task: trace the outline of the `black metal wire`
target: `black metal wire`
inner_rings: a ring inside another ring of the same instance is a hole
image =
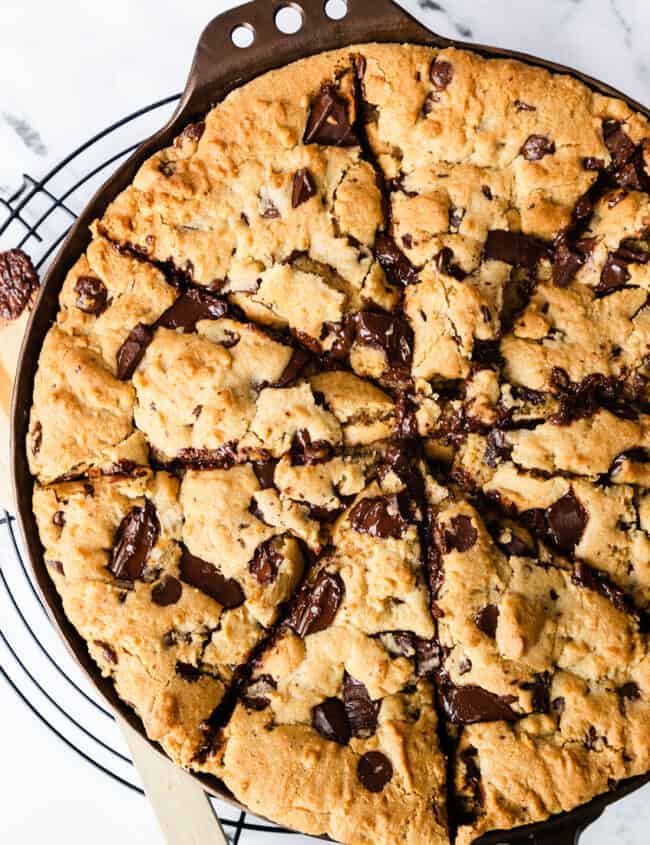
[[[61,161],[39,180],[24,173],[22,185],[8,198],[0,197],[0,213],[3,207],[8,213],[0,225],[0,237],[7,236],[10,226],[18,222],[24,233],[12,246],[26,247],[31,240],[44,249],[33,263],[40,271],[62,241],[77,216],[71,198],[94,178],[130,154],[139,144],[130,144],[87,170],[62,192],[54,189],[53,180],[97,144],[130,123],[178,101],[180,95],[172,95],[142,108],[117,121],[85,142]],[[114,721],[113,715],[81,688],[49,652],[37,635],[13,590],[11,583],[0,562],[0,586],[7,595],[19,623],[42,656],[75,695],[79,695],[104,717]],[[22,675],[68,723],[121,762],[133,765],[131,761],[86,727],[55,698],[36,678],[27,661],[20,656],[18,648],[0,628],[0,641],[11,656]],[[142,795],[142,789],[95,758],[56,727],[40,710],[5,667],[0,664],[0,672],[4,680],[28,708],[60,741],[114,781]],[[27,582],[30,596],[49,622],[49,617],[22,557],[13,526],[16,518],[6,511],[0,515],[0,527],[5,530],[18,565],[16,572]],[[236,819],[221,818],[223,824],[233,829],[232,840],[235,845],[241,842],[243,833],[249,831],[269,833],[290,834],[286,829],[256,821],[248,821],[246,812],[241,812]],[[59,210],[68,218],[54,235],[45,234],[42,230]],[[32,202],[48,200],[48,206],[30,222]]]

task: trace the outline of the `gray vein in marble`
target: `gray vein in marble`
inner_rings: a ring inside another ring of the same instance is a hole
[[[464,38],[473,38],[473,32],[471,28],[465,24],[453,18],[447,9],[435,0],[418,0],[419,7],[424,11],[430,11],[437,12],[443,15],[458,34]]]
[[[27,148],[37,155],[42,156],[46,156],[48,151],[38,131],[31,126],[27,121],[15,115],[3,113],[2,117],[7,124],[18,136]]]

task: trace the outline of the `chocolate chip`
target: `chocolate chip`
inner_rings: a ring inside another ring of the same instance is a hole
[[[627,682],[617,690],[619,697],[623,700],[628,700],[633,701],[641,699],[641,693],[638,685],[634,682]]]
[[[35,294],[39,287],[39,279],[30,257],[20,249],[12,249],[0,253],[0,320],[5,321],[17,320],[33,299]]]
[[[272,676],[265,674],[253,679],[248,685],[242,699],[245,705],[249,708],[258,711],[262,710],[269,706],[270,702],[268,695],[278,687]]]
[[[533,134],[529,136],[521,148],[520,153],[527,161],[537,161],[548,155],[554,154],[556,149],[554,142],[545,136]]]
[[[494,429],[487,435],[486,442],[486,447],[484,455],[484,460],[487,465],[493,468],[497,466],[500,461],[506,461],[510,460],[512,452],[512,446],[508,443],[505,433],[498,429]]]
[[[408,529],[409,524],[405,515],[404,497],[400,494],[392,494],[378,497],[364,498],[353,507],[349,515],[350,524],[355,531],[383,539],[388,538],[400,539]]]
[[[80,276],[76,282],[74,290],[78,295],[75,304],[78,309],[85,313],[98,316],[106,309],[108,294],[107,289],[103,282],[98,278],[91,276]]]
[[[609,291],[618,289],[625,286],[630,278],[627,262],[623,260],[614,253],[609,253],[601,273],[600,280],[597,291]]]
[[[328,573],[322,570],[313,585],[304,587],[299,594],[290,613],[288,620],[289,626],[301,637],[324,630],[332,624],[344,595],[345,590],[343,582],[338,574]]]
[[[462,553],[468,551],[476,542],[478,538],[478,533],[471,520],[468,516],[461,514],[452,518],[448,527],[445,532],[445,543],[448,550],[455,549]]]
[[[481,687],[474,685],[454,685],[446,671],[442,670],[437,673],[436,678],[440,703],[444,714],[449,721],[455,724],[471,724],[479,722],[498,721],[514,721],[519,718],[509,705],[516,700],[514,696],[498,696]]]
[[[520,100],[516,99],[514,102],[515,107],[517,111],[536,111],[536,107]]]
[[[62,562],[57,560],[45,560],[46,564],[53,569],[59,573],[60,575],[65,576],[64,568]]]
[[[283,561],[283,556],[275,549],[273,538],[270,538],[257,546],[252,559],[249,564],[249,570],[259,583],[263,585],[267,585],[273,582],[276,578],[278,569]]]
[[[94,645],[100,650],[105,661],[113,665],[117,665],[118,661],[117,653],[111,645],[103,641],[95,640]]]
[[[204,133],[205,129],[205,121],[199,121],[186,126],[180,134],[175,140],[175,146],[180,147],[185,139],[195,143],[199,141]]]
[[[417,272],[408,259],[395,243],[394,239],[385,233],[379,233],[375,242],[375,250],[376,256],[390,282],[394,284],[406,286],[418,281]]]
[[[584,157],[582,163],[585,170],[594,171],[599,171],[605,168],[605,162],[602,158],[592,157]]]
[[[555,544],[560,551],[569,554],[573,552],[576,545],[580,542],[589,518],[585,509],[571,489],[551,506],[546,509],[546,516],[550,532]]]
[[[453,277],[460,281],[466,278],[466,273],[456,264],[452,264],[454,254],[450,247],[444,247],[435,255],[434,260],[436,267],[439,272]]]
[[[414,343],[412,330],[406,319],[387,312],[365,310],[356,314],[356,338],[359,343],[382,349],[386,355],[389,366],[398,370],[409,368],[412,360]]]
[[[139,322],[131,331],[126,339],[121,346],[117,353],[117,375],[120,380],[126,380],[130,379],[141,361],[149,345],[152,341],[154,336],[154,332],[152,328]]]
[[[195,330],[197,322],[201,320],[213,320],[223,317],[227,312],[227,304],[208,290],[196,288],[191,288],[180,295],[176,300],[160,317],[156,323],[156,327],[163,327],[173,330],[182,329],[183,333],[190,333]]]
[[[553,283],[556,287],[565,288],[568,286],[580,268],[584,263],[585,259],[584,255],[572,248],[568,236],[561,236],[556,239],[555,246],[555,251],[552,268],[552,277]]]
[[[645,165],[645,140],[636,146],[624,130],[621,123],[613,120],[608,120],[603,123],[603,138],[612,158],[611,164],[607,169],[607,173],[611,181],[620,187],[645,191],[650,190],[650,178]]]
[[[262,490],[274,487],[274,475],[277,464],[277,460],[272,458],[268,458],[263,460],[253,462],[253,469]]]
[[[408,631],[388,631],[376,635],[391,656],[404,656],[415,664],[416,673],[417,677],[428,677],[440,666],[440,645],[434,640],[427,640]]]
[[[293,178],[292,193],[292,208],[296,208],[307,201],[317,193],[317,189],[315,181],[312,175],[308,169],[302,168],[295,173]]]
[[[381,792],[387,783],[391,780],[393,773],[393,769],[392,765],[388,759],[383,753],[376,751],[368,751],[359,760],[357,767],[357,776],[362,785],[369,791],[375,793]]]
[[[325,739],[345,745],[350,741],[351,731],[344,704],[339,698],[331,697],[312,708],[312,726]]]
[[[59,510],[54,513],[52,520],[53,524],[60,528],[64,527],[66,523],[65,512],[61,510]]]
[[[478,612],[474,620],[477,627],[490,638],[494,639],[496,635],[497,626],[500,612],[498,606],[492,604],[488,604]]]
[[[201,677],[202,673],[200,669],[190,664],[181,661],[177,661],[175,668],[176,673],[185,681],[191,683],[197,682]]]
[[[531,702],[534,711],[540,713],[549,713],[551,709],[550,692],[552,677],[550,673],[545,672],[537,675],[533,681],[522,683],[521,688],[531,692]]]
[[[123,519],[117,531],[108,569],[118,579],[133,581],[141,578],[145,570],[147,561],[160,533],[160,526],[154,506],[148,499],[143,506],[133,508]]]
[[[359,141],[350,121],[348,104],[346,100],[338,94],[333,84],[325,84],[313,101],[304,136],[304,143],[309,144],[313,143],[343,147],[359,145]]]
[[[482,185],[481,190],[484,196],[490,201],[493,199],[493,194],[491,188],[487,185]]]
[[[155,604],[164,607],[175,604],[180,600],[182,593],[182,584],[174,576],[168,576],[153,587],[151,594],[152,600]]]
[[[171,464],[170,468],[177,466],[187,469],[230,469],[238,462],[237,443],[229,442],[215,449],[185,448],[180,450]]]
[[[226,609],[238,607],[245,602],[245,595],[238,581],[233,578],[226,578],[215,565],[191,554],[185,546],[183,548],[180,563],[180,576],[183,581],[195,587],[220,603]]]
[[[301,375],[302,371],[310,360],[309,354],[303,350],[299,349],[295,349],[285,369],[279,379],[274,383],[273,387],[284,387],[288,385]]]
[[[334,451],[332,446],[328,441],[320,440],[312,442],[308,429],[299,429],[294,436],[290,451],[291,466],[296,466],[313,465],[323,463],[328,461],[333,457]]]
[[[448,61],[436,59],[432,63],[430,69],[430,79],[437,90],[442,91],[446,89],[453,80],[454,72],[452,64]]]
[[[545,244],[534,238],[520,233],[503,230],[491,230],[488,234],[485,246],[485,258],[502,261],[514,266],[534,270],[541,260],[549,257],[549,251]]]
[[[352,736],[360,738],[368,738],[375,733],[377,726],[377,717],[380,703],[372,701],[364,684],[346,673],[344,678],[343,695],[344,705]]]

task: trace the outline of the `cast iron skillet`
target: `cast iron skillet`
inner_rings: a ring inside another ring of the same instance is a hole
[[[111,683],[101,675],[89,655],[84,641],[65,617],[58,594],[47,573],[32,507],[33,481],[28,468],[25,446],[35,373],[42,342],[58,311],[58,296],[66,274],[90,242],[89,223],[101,216],[112,199],[131,183],[141,164],[158,150],[169,145],[186,124],[203,115],[228,92],[267,71],[315,53],[363,42],[410,42],[438,47],[461,46],[491,57],[514,58],[558,72],[569,73],[600,93],[625,100],[631,108],[650,118],[650,110],[608,86],[572,69],[521,53],[479,45],[453,41],[431,32],[390,0],[349,0],[347,17],[335,22],[324,14],[324,0],[257,0],[217,16],[205,29],[199,41],[185,91],[169,123],[144,143],[95,195],[68,234],[45,279],[23,341],[13,393],[11,442],[13,479],[19,523],[33,573],[53,623],[77,661],[103,696],[144,737],[143,725],[128,706],[118,698]],[[620,783],[614,790],[573,811],[537,824],[502,833],[491,833],[480,839],[481,844],[576,845],[580,833],[603,812],[606,806],[650,781],[650,774]],[[275,14],[286,5],[302,11],[303,27],[297,34],[285,35],[276,28]],[[221,782],[212,776],[196,776],[203,786],[217,796],[241,807]],[[255,37],[251,47],[237,48],[230,37],[235,27],[245,23]]]

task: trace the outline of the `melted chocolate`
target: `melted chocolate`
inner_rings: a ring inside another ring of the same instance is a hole
[[[478,538],[478,533],[471,520],[468,516],[461,514],[452,518],[445,532],[444,538],[446,550],[455,549],[461,553],[469,550],[476,542]]]
[[[227,304],[210,291],[200,288],[191,288],[179,296],[176,300],[159,318],[156,325],[173,330],[180,329],[185,333],[190,333],[195,330],[197,322],[201,320],[213,320],[223,317],[227,312]]]
[[[262,490],[272,488],[274,485],[274,475],[278,460],[271,458],[266,458],[268,459],[253,462],[253,469]]]
[[[351,737],[351,730],[344,703],[339,698],[331,697],[312,708],[312,726],[324,738],[342,745],[347,745]]]
[[[345,590],[343,582],[338,574],[332,574],[322,570],[313,585],[304,587],[299,594],[294,604],[287,621],[290,627],[301,637],[324,630],[332,624],[344,595]]]
[[[334,451],[332,446],[328,441],[322,440],[312,442],[309,431],[305,429],[301,429],[296,432],[291,446],[290,455],[292,466],[299,466],[320,464],[328,461],[333,457]]]
[[[77,298],[75,304],[78,309],[85,313],[98,316],[105,310],[107,304],[108,294],[106,287],[100,279],[92,276],[80,276],[77,281],[74,289],[77,294]]]
[[[180,600],[182,593],[182,585],[180,581],[172,576],[168,576],[153,587],[151,594],[152,600],[155,604],[164,607],[175,604]]]
[[[117,353],[117,375],[120,380],[126,380],[130,379],[141,361],[154,336],[154,329],[144,324],[138,323],[131,331],[126,339],[121,346]]]
[[[357,776],[362,785],[369,791],[375,793],[381,792],[387,783],[391,780],[393,773],[393,768],[388,758],[382,753],[378,751],[368,751],[359,760],[357,767]]]
[[[436,675],[437,685],[440,703],[445,716],[449,721],[455,724],[471,724],[479,722],[500,721],[516,721],[519,717],[510,706],[516,699],[511,696],[498,696],[476,685],[464,685],[458,686],[453,683],[446,671],[440,670]]]
[[[490,638],[494,639],[496,635],[497,626],[500,612],[498,606],[492,604],[488,604],[477,614],[474,621],[477,627]]]
[[[417,272],[406,256],[399,248],[392,237],[384,233],[380,233],[376,238],[375,247],[376,256],[391,284],[406,286],[418,281]]]
[[[528,161],[536,161],[540,160],[544,157],[555,153],[555,143],[547,137],[542,135],[530,135],[520,150],[521,155]]]
[[[389,367],[406,370],[410,368],[413,352],[413,332],[407,320],[403,317],[386,312],[365,310],[356,315],[356,339],[359,343],[382,349],[386,355]]]
[[[546,509],[546,516],[549,532],[555,546],[561,551],[567,554],[571,554],[581,539],[589,518],[585,509],[571,489],[557,501]]]
[[[377,719],[380,703],[372,701],[364,684],[346,673],[344,678],[343,695],[343,701],[352,736],[360,738],[368,738],[376,732],[377,724]]]
[[[549,248],[540,241],[532,237],[520,233],[501,230],[492,230],[488,234],[485,246],[485,255],[487,259],[499,260],[514,266],[534,270],[542,259],[550,257]]]
[[[180,661],[177,661],[175,668],[176,674],[180,676],[184,681],[191,683],[197,682],[201,677],[202,673],[200,669],[191,664]]]
[[[142,578],[150,554],[158,538],[160,531],[160,527],[155,508],[148,499],[143,506],[133,508],[122,521],[117,531],[115,541],[108,568],[114,576],[120,579],[133,581]]]
[[[360,533],[366,533],[382,539],[389,538],[400,539],[408,528],[409,524],[405,515],[404,497],[400,494],[395,494],[363,499],[354,506],[348,516],[353,529]]]
[[[376,636],[392,656],[402,656],[414,662],[417,677],[429,677],[440,665],[440,647],[436,641],[422,638],[409,631],[390,631],[377,634]]]
[[[438,91],[443,91],[449,86],[453,79],[454,71],[452,64],[448,61],[435,59],[432,63],[430,69],[430,80]]]
[[[183,581],[195,587],[217,601],[225,608],[236,608],[245,602],[245,595],[239,583],[234,578],[226,578],[215,565],[191,554],[186,547],[183,547],[180,563],[180,576]]]
[[[282,555],[275,549],[273,539],[273,537],[257,546],[252,559],[249,564],[249,570],[259,583],[263,585],[267,585],[273,582],[276,578],[278,569],[283,561]]]
[[[285,369],[279,379],[274,383],[273,387],[285,387],[298,378],[309,361],[310,357],[308,353],[301,349],[295,349]]]

